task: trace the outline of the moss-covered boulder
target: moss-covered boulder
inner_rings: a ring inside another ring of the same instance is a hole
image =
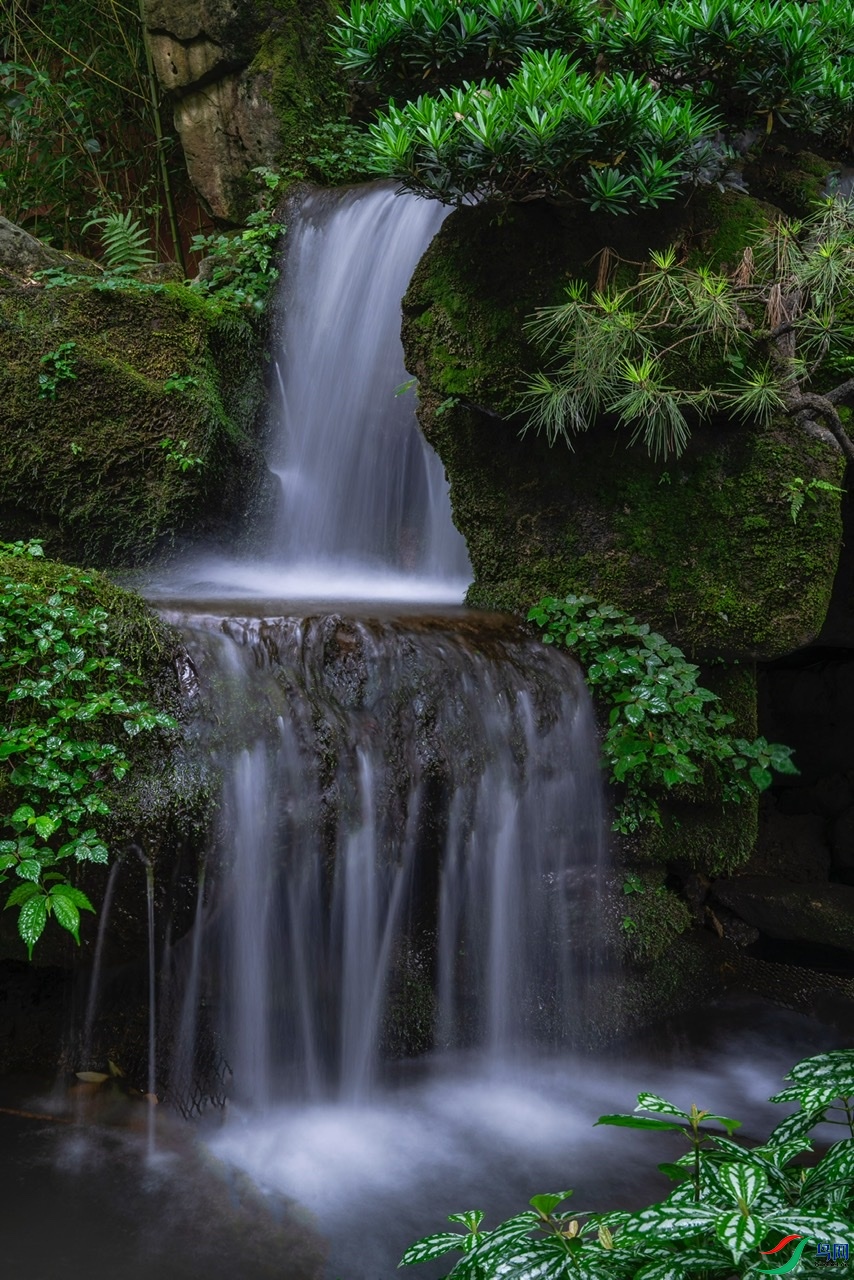
[[[175,284],[106,291],[85,286],[44,288],[23,280],[0,287],[0,406],[4,464],[0,478],[0,539],[42,537],[49,554],[74,562],[113,566],[141,562],[183,535],[214,534],[246,508],[261,470],[253,429],[263,391],[261,354],[252,328],[237,315],[225,315],[188,288]]]
[[[628,263],[644,261],[650,249],[674,242],[713,261],[735,263],[751,229],[768,217],[768,207],[746,197],[714,193],[697,198],[688,210],[665,210],[658,216],[607,221],[575,217],[542,204],[510,208],[499,218],[488,208],[462,209],[448,218],[416,271],[404,303],[404,338],[409,370],[419,378],[420,417],[425,434],[443,459],[450,481],[455,521],[466,538],[475,575],[470,604],[521,610],[543,594],[587,593],[636,614],[696,657],[768,658],[791,651],[816,637],[826,614],[842,535],[838,499],[825,493],[793,522],[786,487],[796,477],[840,482],[841,456],[782,421],[760,430],[719,422],[696,431],[683,458],[661,465],[604,421],[576,440],[572,450],[530,435],[521,438],[518,399],[524,374],[535,367],[535,354],[524,338],[523,321],[538,306],[557,301],[570,278],[596,279],[598,253],[606,241]]]

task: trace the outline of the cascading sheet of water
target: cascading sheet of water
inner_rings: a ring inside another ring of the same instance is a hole
[[[449,618],[357,619],[335,615],[270,619],[183,617],[180,622],[203,696],[210,697],[211,749],[224,774],[223,807],[213,864],[217,883],[205,924],[207,984],[222,1015],[223,1052],[233,1067],[237,1097],[260,1108],[277,1097],[365,1099],[377,1082],[382,1050],[427,1049],[435,1037],[445,1047],[484,1046],[498,1062],[532,1042],[564,1042],[581,1007],[595,948],[595,895],[601,868],[603,822],[592,710],[579,670],[569,658],[549,650],[510,619],[462,614]],[[191,1047],[178,1045],[180,1060],[191,1060]]]
[[[278,488],[270,518],[252,555],[239,561],[223,553],[180,562],[151,586],[149,594],[212,598],[232,594],[279,600],[385,600],[459,603],[472,576],[464,541],[453,525],[447,482],[441,462],[424,438],[415,417],[416,393],[404,365],[400,335],[401,301],[416,265],[448,212],[438,203],[395,193],[393,186],[383,184],[307,194],[289,220],[281,280],[275,308],[267,458]]]

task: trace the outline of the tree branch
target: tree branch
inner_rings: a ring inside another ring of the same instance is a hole
[[[854,462],[854,445],[848,435],[834,405],[827,397],[809,392],[801,392],[793,388],[787,397],[787,406],[794,419],[818,417],[824,422],[836,441],[849,464]]]

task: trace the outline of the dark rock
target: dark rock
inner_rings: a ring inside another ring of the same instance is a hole
[[[854,886],[816,883],[797,885],[772,877],[739,877],[729,880],[718,880],[714,886],[714,898],[770,938],[831,947],[854,953]]]

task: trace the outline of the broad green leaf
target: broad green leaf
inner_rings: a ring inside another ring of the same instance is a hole
[[[759,1246],[766,1231],[766,1226],[760,1219],[750,1215],[746,1215],[740,1211],[718,1216],[715,1223],[715,1233],[718,1240],[731,1251],[734,1261],[738,1262],[748,1250]]]
[[[635,1272],[634,1280],[685,1280],[686,1272],[680,1256],[674,1255],[668,1258],[650,1262]]]
[[[18,886],[10,893],[5,905],[6,908],[21,905],[37,894],[41,893],[40,886],[32,882],[28,882]]]
[[[23,859],[18,864],[16,870],[19,877],[28,881],[36,883],[40,880],[42,869],[42,865],[37,859]]]
[[[780,1211],[771,1211],[764,1214],[767,1227],[777,1229],[783,1234],[796,1233],[813,1240],[834,1241],[849,1239],[852,1229],[851,1220],[839,1214],[818,1211],[803,1213],[796,1210],[789,1212],[782,1208]]]
[[[632,1115],[623,1115],[616,1114],[600,1116],[594,1124],[599,1125],[609,1125],[637,1129],[684,1132],[684,1125],[662,1121],[655,1119]]]
[[[559,1193],[544,1193],[536,1195],[531,1198],[529,1202],[536,1211],[544,1218],[548,1218],[556,1207],[572,1196],[573,1192],[570,1189]]]
[[[765,1145],[768,1148],[787,1146],[794,1140],[801,1139],[822,1120],[825,1110],[823,1106],[815,1111],[803,1111],[797,1112],[787,1117],[777,1125],[770,1135]]]
[[[50,895],[50,906],[59,925],[71,933],[78,945],[80,944],[79,933],[80,916],[77,907],[68,899],[62,896],[56,897]]]
[[[750,1207],[759,1195],[767,1189],[768,1179],[764,1171],[751,1164],[729,1162],[720,1165],[716,1171],[722,1187],[729,1192],[737,1203]]]
[[[15,810],[11,817],[12,824],[28,824],[36,817],[35,812],[31,806],[27,805],[22,805]]]
[[[39,892],[38,895],[29,898],[21,907],[18,919],[18,928],[20,936],[27,946],[29,956],[31,959],[33,947],[40,937],[44,929],[47,917],[47,899]]]
[[[63,882],[64,883],[54,885],[51,891],[51,898],[63,897],[67,899],[76,907],[80,910],[94,911],[94,908],[85,893],[70,884]]]
[[[58,828],[61,824],[59,819],[53,818],[46,815],[41,815],[35,819],[33,825],[38,835],[43,839],[48,839]]]

